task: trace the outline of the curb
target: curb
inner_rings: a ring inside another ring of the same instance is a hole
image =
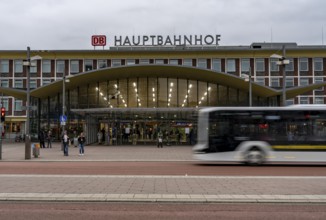
[[[51,193],[0,193],[0,201],[31,201],[54,202],[122,202],[167,203],[326,203],[326,195],[215,195],[185,194],[73,194]]]

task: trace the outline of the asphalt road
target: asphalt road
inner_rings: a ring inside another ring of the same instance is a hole
[[[253,166],[244,166],[236,164],[200,164],[202,165],[191,162],[132,162],[128,161],[124,162],[113,162],[109,161],[105,162],[93,162],[89,161],[83,162],[48,162],[44,161],[40,162],[0,162],[0,174],[56,174],[65,175],[69,174],[74,175],[190,175],[239,176],[321,176],[326,176],[326,165],[275,165]]]
[[[210,220],[223,219],[269,220],[282,219],[293,220],[308,220],[306,219],[322,220],[326,219],[326,206],[319,204],[220,204],[201,204],[159,203],[67,203],[46,203],[2,202],[0,205],[0,219],[23,220],[29,219],[38,220],[57,220],[61,219],[70,220],[76,219],[80,220],[99,219],[131,219],[135,220],[154,219],[179,219],[184,220],[201,219]]]

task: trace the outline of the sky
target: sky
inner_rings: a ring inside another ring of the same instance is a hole
[[[107,36],[107,48],[114,45],[113,36],[160,35],[164,36],[183,35],[221,35],[220,46],[230,46],[249,45],[254,42],[295,42],[301,45],[326,45],[326,0],[320,0],[0,0],[0,50],[25,50],[29,45],[34,50],[94,49],[91,43],[91,36],[99,34]]]

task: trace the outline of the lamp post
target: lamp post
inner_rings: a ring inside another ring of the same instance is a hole
[[[251,69],[249,66],[249,106],[252,107],[252,80],[251,73]]]
[[[23,62],[23,65],[26,66],[26,73],[27,79],[26,84],[27,90],[26,95],[27,93],[26,104],[26,119],[25,138],[25,159],[31,159],[31,146],[30,127],[30,112],[31,108],[30,101],[30,73],[31,61],[35,60],[42,59],[42,57],[37,55],[32,57],[30,57],[30,47],[27,47],[27,60]]]
[[[280,66],[281,66],[283,80],[282,87],[282,106],[286,106],[286,72],[285,68],[288,63],[289,65],[289,61],[290,60],[286,59],[286,52],[285,45],[283,45],[282,48],[282,56],[278,55],[279,54],[274,54],[269,57],[273,58],[277,58],[278,60],[276,64]]]
[[[65,72],[63,78],[63,82],[62,89],[63,87],[62,96],[62,115],[64,119],[66,119],[65,115],[66,111],[65,98],[65,89],[66,91],[65,86],[66,82],[68,83],[71,81],[68,79],[66,79]],[[62,132],[64,132],[65,128],[66,121],[62,121]]]
[[[252,80],[251,69],[249,66],[248,75],[246,74],[241,74],[246,77],[245,80],[246,81],[250,82],[249,83],[249,106],[252,107]]]
[[[25,144],[25,159],[31,159],[31,147],[30,128],[30,66],[31,62],[30,55],[30,47],[27,47],[27,61],[26,65],[27,69],[26,71],[27,79],[26,83],[27,85],[27,90],[26,109],[26,127]]]

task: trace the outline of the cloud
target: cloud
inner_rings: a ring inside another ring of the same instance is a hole
[[[248,45],[253,42],[274,41],[283,41],[296,42],[300,44],[321,44],[322,28],[326,29],[326,15],[323,11],[326,7],[326,1],[322,0],[245,0],[207,0],[203,1],[197,0],[137,0],[106,0],[41,0],[1,0],[0,26],[2,30],[0,37],[0,49],[25,49],[27,45],[35,49],[91,49],[90,37],[94,34],[105,34],[111,38],[116,35],[146,35],[153,34],[157,35],[192,34],[222,34],[221,45]]]

